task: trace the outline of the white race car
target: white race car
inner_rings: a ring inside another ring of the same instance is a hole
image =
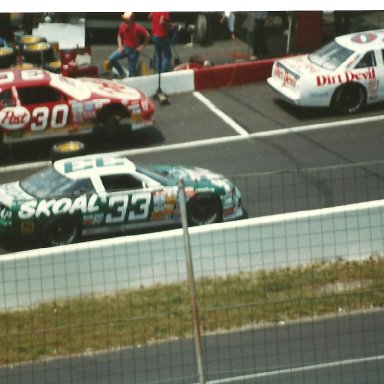
[[[331,107],[340,113],[355,113],[361,110],[365,105],[384,100],[384,63],[383,59],[384,45],[384,30],[374,30],[372,31],[360,32],[336,37],[333,41],[316,51],[310,54],[289,57],[280,59],[274,62],[271,76],[267,80],[268,84],[286,100],[295,105],[313,107]]]

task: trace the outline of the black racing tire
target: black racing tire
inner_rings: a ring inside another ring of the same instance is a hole
[[[204,46],[208,44],[209,42],[209,32],[208,34],[209,26],[209,21],[207,15],[204,13],[199,13],[196,18],[195,26],[196,30],[196,39],[199,44]]]
[[[62,71],[61,66],[62,68],[62,64],[60,60],[55,60],[57,61],[52,61],[47,63],[43,65],[43,68],[50,72],[58,74],[60,74]]]
[[[211,224],[223,221],[222,203],[218,196],[213,195],[209,194],[199,194],[190,200],[189,200],[187,204],[187,209],[188,223],[193,226]]]
[[[11,68],[20,69],[31,69],[36,68],[38,67],[35,64],[31,63],[22,62],[24,63],[17,63],[11,66]]]
[[[0,68],[8,68],[11,66],[16,63],[16,52],[14,48],[10,47],[0,47]]]
[[[351,114],[356,113],[362,110],[365,106],[367,98],[367,94],[365,88],[361,85],[357,83],[351,83],[342,86],[336,89],[333,95],[332,102],[332,106],[337,113],[344,114]]]
[[[94,134],[97,138],[99,140],[113,141],[122,139],[130,134],[131,130],[131,126],[127,127],[121,124],[121,119],[128,117],[128,113],[124,111],[120,108],[113,109],[109,108],[102,112],[99,123],[95,126]]]
[[[51,147],[51,161],[54,162],[54,161],[66,158],[84,155],[86,151],[86,147],[85,144],[79,141],[68,141],[64,142],[55,144]]]
[[[49,247],[72,244],[78,242],[81,237],[81,228],[79,220],[75,217],[68,215],[64,215],[62,216],[54,217],[47,222],[44,226],[42,236],[42,241],[44,245]]]
[[[15,37],[15,41],[16,45],[21,47],[26,45],[35,44],[39,43],[43,41],[47,41],[43,38],[38,36],[30,35],[20,35],[22,36],[17,36]]]
[[[22,54],[24,58],[24,61],[38,64],[40,65],[54,61],[54,55],[53,48],[50,43],[46,42],[40,42],[35,44],[25,45],[22,50]]]

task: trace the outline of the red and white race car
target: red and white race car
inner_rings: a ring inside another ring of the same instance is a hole
[[[322,107],[333,107],[338,113],[354,113],[360,111],[365,105],[384,100],[384,63],[383,59],[384,45],[384,30],[375,30],[371,31],[360,32],[337,37],[331,42],[313,53],[280,59],[274,62],[271,77],[267,79],[268,84],[285,99],[290,103],[301,106]]]
[[[117,81],[94,78],[69,78],[40,69],[5,69],[0,71],[0,126],[3,143],[7,144],[51,137],[63,137],[74,134],[85,134],[96,132],[107,138],[114,137],[119,133],[153,126],[155,109],[153,102],[140,91],[125,85]]]

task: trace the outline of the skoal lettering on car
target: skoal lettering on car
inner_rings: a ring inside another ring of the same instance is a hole
[[[127,219],[130,221],[144,219],[148,217],[151,200],[151,192],[142,192],[133,195],[121,194],[109,196],[101,196],[94,194],[89,196],[85,195],[80,196],[73,200],[65,197],[59,199],[43,200],[39,201],[33,200],[28,201],[21,204],[18,214],[19,219],[24,220],[28,220],[34,218],[38,219],[42,217],[47,217],[66,214],[74,214],[77,212],[84,214],[90,214],[100,212],[100,200],[104,200],[107,207],[111,212],[106,215],[106,223],[122,222]]]

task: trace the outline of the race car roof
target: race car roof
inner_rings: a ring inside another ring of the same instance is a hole
[[[384,29],[379,30],[374,30],[370,31],[358,32],[346,35],[339,36],[334,39],[339,44],[345,47],[355,51],[366,51],[376,49],[384,49]]]
[[[0,84],[1,88],[8,86],[30,85],[37,83],[45,82],[48,83],[51,78],[52,74],[45,70],[38,68],[29,69],[12,68],[0,69]]]
[[[89,155],[64,159],[56,161],[54,164],[54,168],[60,173],[71,179],[78,179],[88,177],[96,174],[100,176],[105,175],[121,173],[127,173],[134,172],[136,168],[135,164],[131,161],[124,157],[118,157],[110,155],[106,155]]]

